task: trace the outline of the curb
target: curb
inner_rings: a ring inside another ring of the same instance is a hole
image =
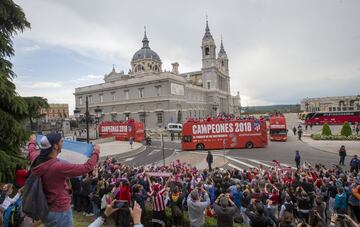
[[[138,154],[142,152],[146,149],[146,146],[142,145],[142,146],[138,148],[124,153],[118,154],[109,155],[105,157],[104,155],[104,157],[100,157],[100,159],[105,159],[107,157],[116,157],[118,159],[122,159],[137,155]]]
[[[310,147],[314,149],[319,151],[328,153],[336,155],[338,154],[327,150],[321,149],[310,144],[310,143],[304,141],[300,141],[306,144]]]

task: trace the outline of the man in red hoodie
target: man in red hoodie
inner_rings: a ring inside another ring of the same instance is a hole
[[[47,217],[42,221],[45,225],[45,227],[50,226],[72,227],[71,193],[71,190],[67,183],[68,178],[79,176],[87,173],[93,170],[99,158],[100,149],[98,145],[94,145],[94,150],[88,161],[83,164],[72,164],[58,160],[57,157],[60,154],[64,141],[60,134],[56,133],[51,133],[41,138],[40,147],[40,152],[36,147],[36,136],[32,135],[28,144],[28,156],[32,164],[32,174],[42,176],[43,188],[45,195],[46,195],[50,210]]]

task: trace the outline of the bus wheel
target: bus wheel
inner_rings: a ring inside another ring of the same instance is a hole
[[[196,149],[199,150],[203,150],[204,149],[204,145],[202,144],[197,144]]]
[[[253,148],[253,143],[251,142],[247,142],[245,145],[246,148],[249,149]]]

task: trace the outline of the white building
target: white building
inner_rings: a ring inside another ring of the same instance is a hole
[[[352,96],[341,96],[331,97],[309,98],[305,98],[301,100],[301,105],[300,107],[302,111],[310,112],[323,111],[345,111],[360,110],[360,95],[356,95]]]
[[[128,117],[143,121],[148,129],[152,129],[164,127],[170,122],[181,122],[186,118],[190,117],[195,118],[202,118],[211,115],[216,115],[219,113],[232,113],[238,116],[240,108],[240,97],[238,92],[236,96],[231,96],[230,89],[229,61],[221,39],[220,49],[216,57],[216,46],[207,22],[206,23],[205,33],[202,39],[201,51],[202,53],[202,67],[199,71],[183,73],[179,73],[179,63],[172,63],[173,68],[171,72],[162,70],[162,62],[158,54],[150,48],[146,32],[142,41],[142,48],[135,53],[131,61],[131,69],[127,75],[124,71],[116,72],[114,68],[110,73],[104,76],[104,83],[88,86],[76,88],[74,93],[76,102],[76,110],[73,112],[79,116],[84,115],[85,111],[85,101],[87,96],[89,103],[89,111],[91,115],[96,115],[102,120],[123,120]]]

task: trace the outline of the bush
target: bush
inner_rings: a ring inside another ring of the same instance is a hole
[[[341,135],[344,136],[348,137],[348,136],[352,135],[352,130],[350,124],[347,122],[345,122],[341,130]]]
[[[329,135],[329,136],[318,134],[312,134],[311,137],[312,139],[317,140],[360,140],[360,135],[351,135],[347,137],[342,135]]]
[[[322,135],[328,136],[332,135],[331,129],[330,128],[328,124],[326,122],[324,125],[323,123],[322,131]]]

